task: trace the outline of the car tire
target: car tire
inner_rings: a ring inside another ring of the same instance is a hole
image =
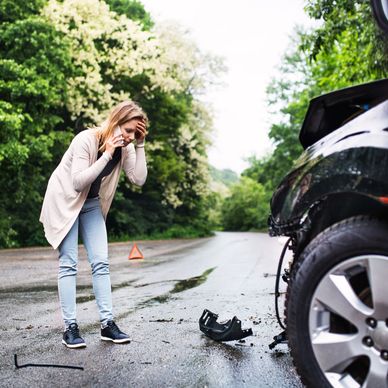
[[[303,383],[308,387],[388,387],[388,230],[388,226],[384,221],[365,216],[356,216],[340,222],[327,229],[314,238],[295,261],[292,269],[286,297],[286,310],[287,332],[292,358]]]

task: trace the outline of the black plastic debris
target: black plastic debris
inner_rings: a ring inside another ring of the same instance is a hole
[[[253,335],[252,328],[242,330],[241,326],[241,322],[235,315],[232,319],[225,322],[217,323],[218,315],[206,309],[205,308],[202,315],[199,320],[199,326],[201,331],[206,335],[216,341],[228,341],[239,340],[248,336]]]
[[[66,365],[52,364],[37,364],[33,363],[23,364],[18,364],[17,356],[18,355],[14,354],[14,361],[16,369],[18,369],[26,367],[45,367],[64,368],[73,369],[84,370],[84,368],[79,366]]]
[[[271,350],[275,348],[278,344],[285,343],[287,343],[287,335],[286,331],[282,331],[280,334],[273,337],[274,341],[269,345],[269,347]]]

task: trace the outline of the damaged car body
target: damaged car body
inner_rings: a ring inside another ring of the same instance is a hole
[[[308,386],[348,386],[340,381],[351,381],[355,387],[388,386],[375,383],[374,378],[387,380],[388,362],[388,303],[385,284],[388,275],[388,79],[335,92],[312,100],[300,136],[301,143],[306,148],[293,169],[284,179],[274,194],[271,201],[270,234],[290,237],[290,247],[294,254],[294,260],[283,276],[288,284],[286,301],[287,335],[293,358],[304,383]],[[384,377],[374,376],[382,361]],[[339,110],[343,113],[339,122],[335,123]]]
[[[269,230],[271,235],[289,237],[278,266],[277,295],[283,256],[288,246],[293,251],[293,258],[282,277],[287,284],[285,307],[285,320],[278,319],[285,331],[295,366],[304,384],[309,387],[388,387],[388,303],[386,282],[388,278],[388,78],[336,91],[311,100],[299,137],[304,150],[291,171],[285,176],[272,197]],[[384,0],[372,0],[372,6],[379,26],[388,32],[388,2]],[[275,338],[275,343],[285,339],[283,333]]]
[[[311,101],[300,135],[300,141],[306,150],[297,161],[294,168],[282,181],[271,200],[270,233],[274,235],[285,235],[294,237],[295,250],[299,251],[304,248],[305,244],[321,231],[338,221],[354,215],[367,214],[379,215],[387,212],[388,194],[388,182],[387,178],[388,164],[388,80],[381,80],[364,85],[348,88],[319,97]]]

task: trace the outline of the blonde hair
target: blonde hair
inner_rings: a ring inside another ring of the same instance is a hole
[[[148,119],[146,114],[138,104],[132,101],[128,100],[122,102],[112,109],[107,120],[103,122],[101,126],[94,129],[100,144],[99,151],[104,151],[105,149],[107,140],[112,136],[116,127],[121,125],[133,119],[144,120],[146,125],[148,125]]]

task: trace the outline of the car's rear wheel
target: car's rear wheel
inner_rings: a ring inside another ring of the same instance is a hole
[[[310,387],[388,387],[388,226],[384,222],[363,216],[350,218],[331,227],[316,237],[305,249],[293,267],[287,295],[286,309],[289,344],[296,367],[304,383]]]

